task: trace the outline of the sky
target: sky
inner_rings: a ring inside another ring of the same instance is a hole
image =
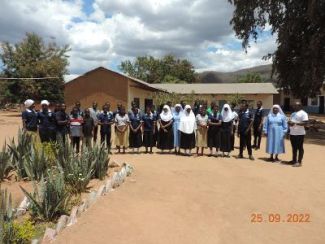
[[[246,54],[241,45],[241,41],[237,39],[229,23],[232,16],[233,8],[226,0],[0,0],[1,4],[0,13],[0,42],[5,41],[12,43],[19,42],[24,36],[26,32],[33,32],[43,37],[45,41],[55,40],[59,45],[69,44],[71,50],[69,54],[69,75],[64,78],[69,80],[94,68],[101,66],[118,71],[118,67],[121,62],[128,59],[132,60],[138,56],[149,55],[159,57],[168,54],[172,54],[180,58],[185,58],[190,60],[198,72],[209,70],[226,72],[271,63],[262,59],[263,56],[274,51],[276,46],[275,37],[271,36],[269,30],[264,31],[257,43],[252,43]]]

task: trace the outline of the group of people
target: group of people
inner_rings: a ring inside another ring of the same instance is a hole
[[[210,149],[208,156],[225,157],[230,157],[230,152],[234,150],[235,137],[236,131],[240,141],[239,153],[238,158],[243,158],[243,152],[247,148],[249,159],[254,160],[252,148],[259,150],[263,131],[267,138],[266,152],[270,154],[269,160],[273,162],[279,161],[278,155],[285,152],[284,145],[285,134],[289,132],[293,151],[292,165],[301,166],[303,155],[303,144],[305,131],[304,127],[308,121],[308,114],[302,110],[301,104],[297,103],[295,107],[295,112],[288,121],[279,105],[274,105],[267,116],[265,115],[262,102],[258,100],[256,111],[252,112],[247,101],[242,101],[238,112],[234,111],[234,105],[224,104],[220,111],[218,106],[214,101],[209,108],[206,103],[196,102],[193,107],[182,102],[173,106],[170,102],[160,106],[158,111],[154,111],[153,106],[147,106],[144,112],[140,110],[136,103],[132,102],[130,112],[126,111],[125,107],[119,104],[113,113],[110,109],[110,104],[106,103],[99,110],[97,102],[93,102],[92,107],[82,110],[80,102],[76,102],[70,114],[67,113],[65,104],[56,104],[53,113],[49,108],[50,103],[46,100],[41,101],[41,108],[40,112],[35,112],[35,102],[29,98],[25,103],[25,110],[22,114],[24,130],[36,137],[38,133],[41,142],[57,142],[66,143],[66,137],[70,137],[71,142],[77,153],[80,151],[81,141],[85,147],[92,147],[92,144],[97,142],[98,132],[99,130],[101,144],[105,144],[107,148],[111,148],[112,130],[114,130],[116,148],[118,153],[125,153],[127,148],[131,148],[133,152],[139,153],[140,147],[145,147],[145,153],[153,153],[153,147],[157,147],[162,152],[180,154],[182,148],[184,155],[190,156],[195,147],[197,156],[203,156],[205,147]],[[252,146],[251,133],[254,137]]]

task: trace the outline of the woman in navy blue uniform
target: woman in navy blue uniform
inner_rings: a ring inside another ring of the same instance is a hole
[[[129,114],[129,118],[130,122],[129,127],[130,125],[129,142],[129,147],[132,148],[132,149],[134,153],[134,149],[137,149],[137,152],[139,152],[139,149],[142,145],[142,130],[141,132],[142,120],[141,115],[138,108],[133,106],[131,111]]]
[[[155,140],[154,136],[156,131],[156,117],[153,112],[152,112],[150,107],[146,107],[146,111],[144,115],[142,116],[143,126],[143,144],[145,148],[146,151],[144,152],[148,153],[148,148],[150,148],[150,153],[152,153],[152,149],[155,145]]]
[[[38,115],[34,108],[35,108],[34,101],[30,99],[27,99],[24,103],[25,107],[25,111],[22,112],[22,118],[23,126],[23,130],[32,137],[33,141],[36,141],[38,137],[39,138],[37,133],[38,127]]]
[[[38,112],[39,133],[42,144],[44,142],[54,142],[56,139],[56,123],[55,114],[50,111],[49,108],[49,102],[46,100],[42,100],[41,103],[42,108],[40,112]]]
[[[219,109],[218,105],[213,104],[212,110],[208,117],[208,127],[209,125],[208,132],[208,147],[210,148],[210,152],[209,156],[212,156],[213,154],[213,148],[215,148],[216,149],[215,156],[218,156],[218,152],[220,148],[220,139],[221,122],[222,120],[221,115],[218,110]]]

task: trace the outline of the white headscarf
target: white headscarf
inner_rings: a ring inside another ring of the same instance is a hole
[[[190,105],[186,105],[183,112],[181,117],[180,120],[179,130],[184,133],[187,134],[192,134],[196,128],[196,119],[194,114],[192,110],[188,114],[187,109],[191,109],[191,107]]]
[[[24,103],[25,107],[28,108],[29,108],[35,103],[34,100],[30,99],[27,99]]]
[[[173,115],[172,115],[170,107],[168,105],[164,105],[162,112],[160,114],[160,119],[164,121],[165,122],[169,122],[173,117]],[[163,110],[167,109],[167,112],[166,112]]]
[[[231,106],[230,108],[229,104],[224,104],[222,110],[221,114],[222,118],[222,121],[225,122],[229,122],[233,120],[235,116],[235,115],[232,111]],[[225,111],[225,108],[228,108],[228,111]]]
[[[41,103],[41,105],[45,105],[49,106],[50,102],[49,104],[48,100],[42,100]]]
[[[279,105],[278,104],[274,104],[276,105],[273,105],[271,111],[270,109],[269,115],[275,116],[277,115],[273,113],[273,108],[278,108],[279,112],[277,113],[280,114],[284,116],[285,116],[284,112],[283,111]]]

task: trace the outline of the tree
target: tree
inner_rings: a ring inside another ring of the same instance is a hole
[[[171,55],[167,55],[160,59],[155,58],[151,56],[147,56],[137,57],[133,62],[129,60],[123,61],[120,66],[120,70],[128,75],[145,81],[149,83],[191,83],[195,82],[195,73],[193,65],[188,60],[184,59],[177,59]]]
[[[3,73],[1,77],[14,78],[34,78],[57,77],[54,79],[8,79],[1,83],[2,88],[0,96],[6,102],[15,103],[19,103],[29,98],[39,101],[42,99],[47,99],[51,101],[63,101],[63,94],[64,82],[63,75],[67,74],[68,58],[66,54],[69,51],[68,46],[58,47],[55,42],[52,42],[45,44],[41,37],[33,33],[27,33],[25,38],[21,42],[14,45],[6,42],[1,45],[0,57],[3,63]]]
[[[256,73],[247,73],[247,74],[239,76],[238,78],[238,82],[241,83],[260,83],[264,82],[264,81],[260,74]]]
[[[257,40],[260,32],[269,24],[271,27],[271,33],[277,35],[277,50],[272,54],[268,54],[264,58],[273,58],[273,74],[277,72],[277,80],[278,86],[291,91],[296,97],[303,98],[316,95],[319,91],[324,80],[325,74],[325,0],[299,0],[295,1],[291,0],[279,0],[275,1],[267,0],[227,0],[236,7],[234,13],[231,23],[236,34],[242,41],[242,45],[246,52],[251,39]]]

